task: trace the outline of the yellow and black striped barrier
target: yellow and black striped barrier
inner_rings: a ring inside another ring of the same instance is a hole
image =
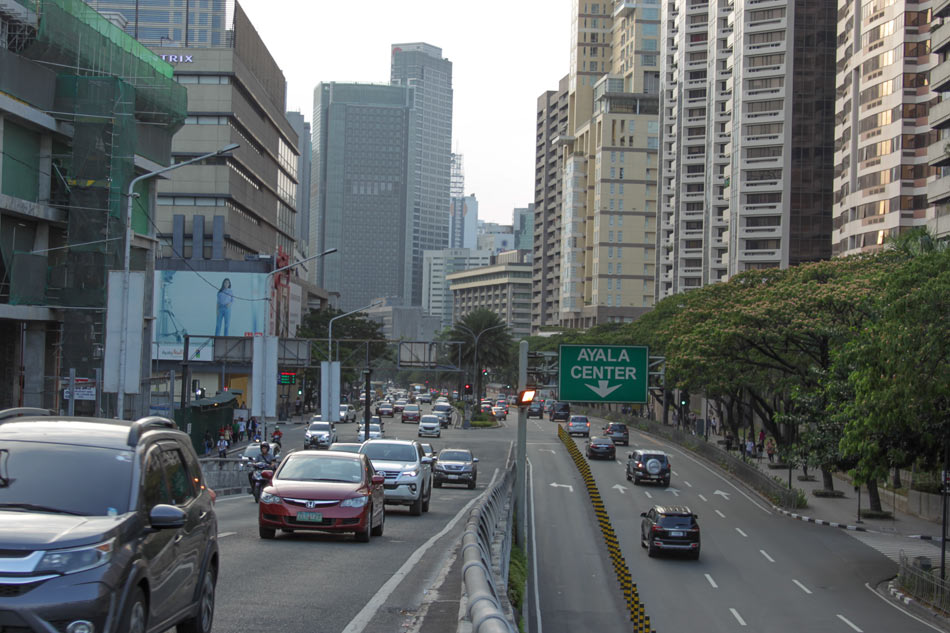
[[[610,557],[634,626],[633,633],[651,633],[650,619],[645,613],[644,605],[640,600],[636,584],[632,580],[631,574],[622,554],[616,534],[613,528],[588,463],[568,433],[559,424],[558,433],[559,439],[564,443],[584,480]]]

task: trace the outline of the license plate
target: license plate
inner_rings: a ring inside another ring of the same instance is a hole
[[[450,474],[449,476],[448,474],[448,479],[452,480],[456,480],[460,477],[459,476],[454,474]]]
[[[680,537],[684,536],[684,532],[682,531],[670,531],[669,534],[672,537]]]
[[[322,522],[323,518],[322,513],[316,512],[302,511],[297,513],[296,518],[298,521],[315,522]]]

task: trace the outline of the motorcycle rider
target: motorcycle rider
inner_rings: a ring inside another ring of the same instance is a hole
[[[257,462],[253,464],[248,473],[248,481],[253,495],[254,485],[255,487],[254,472],[259,469],[273,468],[276,464],[276,457],[270,453],[270,447],[268,443],[262,441],[260,451],[260,455]]]
[[[282,432],[279,428],[275,428],[272,434],[272,441],[277,444],[281,445],[282,436]]]

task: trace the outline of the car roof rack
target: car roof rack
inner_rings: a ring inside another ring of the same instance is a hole
[[[55,412],[49,409],[30,407],[20,407],[16,408],[11,408],[0,410],[0,421],[6,420],[12,418],[24,416],[50,416],[55,415]]]
[[[142,434],[151,429],[178,429],[175,422],[167,418],[159,416],[148,416],[139,419],[132,422],[127,441],[128,446],[133,447],[137,445]]]

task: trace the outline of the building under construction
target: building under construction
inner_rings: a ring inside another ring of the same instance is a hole
[[[76,378],[70,400],[77,413],[114,415],[114,396],[103,401],[100,381],[104,355],[108,273],[124,268],[127,190],[133,177],[169,165],[172,135],[183,125],[187,112],[187,91],[173,79],[172,67],[81,0],[0,0],[0,408],[25,405],[65,410],[64,394],[70,374]],[[130,270],[145,271],[144,314],[153,314],[151,284],[155,257],[154,178],[137,185],[133,198]],[[147,381],[150,363],[151,320],[141,321],[143,346],[141,376]],[[148,385],[137,385],[128,391],[147,395]],[[141,410],[142,402],[126,402],[131,411]]]

